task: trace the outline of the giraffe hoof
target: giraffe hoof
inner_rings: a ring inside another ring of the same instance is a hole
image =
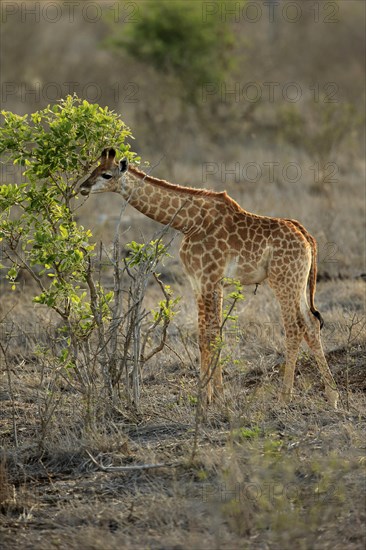
[[[329,402],[334,409],[337,409],[338,401],[339,399],[339,395],[338,391],[334,390],[328,390],[326,393],[327,398]]]
[[[204,397],[203,402],[207,404],[205,405],[209,405],[211,404],[213,399],[213,395],[212,391],[207,391],[205,396]]]
[[[282,391],[280,395],[280,402],[284,404],[284,405],[288,405],[291,402],[292,398],[292,392],[286,391]]]
[[[216,386],[214,390],[214,398],[218,398],[222,396],[223,394],[223,384]]]

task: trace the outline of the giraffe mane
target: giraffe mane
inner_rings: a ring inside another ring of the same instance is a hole
[[[229,205],[235,210],[243,211],[239,204],[228,195],[226,191],[219,192],[207,189],[187,187],[171,183],[165,180],[157,178],[147,174],[135,166],[129,165],[128,171],[132,174],[156,186],[190,195],[208,197],[220,199]]]

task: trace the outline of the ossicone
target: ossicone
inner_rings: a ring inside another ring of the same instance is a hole
[[[114,159],[116,155],[116,153],[115,149],[111,148],[110,149],[106,148],[102,151],[101,158],[102,160],[106,160],[107,158],[112,159]]]

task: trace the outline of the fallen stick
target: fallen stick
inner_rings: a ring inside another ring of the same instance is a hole
[[[94,464],[101,470],[107,472],[118,472],[118,471],[122,472],[127,471],[153,469],[167,467],[175,467],[183,464],[179,462],[166,463],[144,464],[135,465],[127,466],[105,466],[97,461],[91,454],[87,449],[86,452]]]

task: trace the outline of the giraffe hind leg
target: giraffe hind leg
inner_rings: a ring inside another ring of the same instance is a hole
[[[318,320],[317,320],[308,313],[306,320],[306,330],[304,336],[308,346],[313,353],[325,387],[325,393],[330,404],[335,408],[337,408],[337,403],[339,398],[339,394],[337,389],[336,384],[324,354],[320,336],[320,328]]]
[[[291,400],[293,391],[295,368],[298,355],[302,339],[303,339],[305,331],[305,326],[298,311],[292,311],[286,310],[283,306],[282,310],[283,314],[283,318],[286,336],[286,359],[283,383],[282,400],[287,403]]]
[[[286,286],[283,279],[279,280],[270,276],[268,281],[275,294],[280,306],[285,333],[286,341],[286,356],[283,380],[283,385],[281,393],[281,399],[285,404],[291,401],[293,391],[295,368],[300,346],[306,330],[305,322],[301,313],[300,297],[301,295],[300,286],[291,289],[288,285]]]

